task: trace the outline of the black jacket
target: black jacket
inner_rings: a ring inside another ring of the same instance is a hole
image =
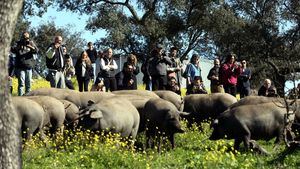
[[[156,56],[152,58],[149,61],[149,72],[151,76],[163,76],[167,75],[167,65],[171,65],[172,63],[172,62],[169,57],[166,56],[160,59]]]
[[[65,63],[64,59],[63,50],[62,46],[59,47],[55,49],[54,46],[54,44],[51,44],[48,48],[46,53],[47,57],[46,58],[46,62],[47,68],[56,70],[61,71],[63,70],[64,66],[64,61]],[[52,56],[53,52],[54,54],[52,58]]]
[[[15,57],[11,54],[10,56],[9,54],[9,58],[8,73],[10,74],[8,74],[11,78],[14,74],[15,62]]]
[[[18,40],[16,47],[14,47],[11,49],[12,53],[15,53],[16,55],[15,63],[15,67],[21,69],[30,69],[34,68],[35,65],[34,54],[37,54],[38,49],[32,41],[20,40],[19,42]],[[34,47],[32,48],[28,47],[27,45],[30,45]]]
[[[86,51],[92,63],[95,63],[97,58],[97,53],[96,49],[92,49],[94,50],[87,49]]]
[[[211,80],[211,85],[219,85],[220,84],[219,80],[213,79],[212,80],[212,76],[220,77],[219,76],[219,74],[220,66],[213,66],[215,67],[211,68],[208,74],[207,78],[210,80]]]
[[[238,88],[250,88],[250,80],[249,80],[251,76],[251,70],[248,68],[247,68],[238,76],[238,80],[237,84]]]
[[[273,97],[277,97],[277,92],[275,87],[273,86],[271,86],[268,90],[264,85],[262,86],[261,87],[258,92],[258,96],[262,96]]]
[[[78,79],[78,77],[88,79],[90,79],[94,77],[93,70],[93,68],[91,64],[86,64],[85,66],[86,70],[84,76],[82,76],[82,66],[83,68],[82,62],[83,64],[82,59],[78,59],[75,65],[75,73],[77,77]]]

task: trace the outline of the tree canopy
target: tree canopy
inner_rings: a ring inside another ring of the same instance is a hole
[[[297,0],[258,0],[256,1],[248,0],[142,0],[49,0],[47,4],[41,4],[45,1],[35,1],[38,8],[41,12],[45,11],[50,4],[61,10],[67,10],[81,14],[86,14],[90,16],[86,29],[93,32],[102,29],[107,31],[107,36],[97,41],[98,46],[102,48],[107,47],[111,47],[119,51],[124,54],[133,53],[137,55],[143,61],[156,43],[162,43],[167,47],[175,46],[180,49],[181,56],[184,58],[192,51],[197,52],[202,56],[208,58],[220,57],[221,61],[227,52],[237,53],[238,59],[246,59],[254,69],[254,75],[257,86],[262,79],[267,77],[274,80],[283,87],[284,82],[287,77],[292,71],[291,67],[298,72],[299,62],[299,56],[300,2]]]

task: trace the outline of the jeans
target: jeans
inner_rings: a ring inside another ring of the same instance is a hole
[[[251,91],[250,87],[241,87],[240,90],[240,98],[243,98],[250,95]]]
[[[75,89],[71,80],[69,80],[65,79],[65,81],[66,87],[72,90],[74,90]]]
[[[63,72],[61,71],[60,71],[49,69],[49,72],[48,72],[50,76],[49,75],[50,80],[49,78],[50,82],[50,86],[53,88],[65,88],[66,84],[65,86],[65,77]]]
[[[231,94],[232,96],[236,97],[237,90],[236,85],[230,85],[232,84],[228,85],[223,85],[225,93]]]
[[[96,71],[96,63],[92,63],[93,71],[94,77],[93,82],[95,82],[97,76]]]
[[[79,89],[80,92],[87,91],[88,91],[88,87],[90,80],[90,78],[87,78],[87,79],[84,77],[77,76],[78,85]]]
[[[112,91],[116,91],[117,89],[117,85],[116,78],[114,77],[105,77],[104,80],[104,84],[106,88],[106,92],[108,92],[108,88],[112,93]]]
[[[158,75],[156,76],[152,76],[152,91],[161,90],[165,90],[165,87],[167,83],[167,76],[165,75]]]
[[[21,96],[30,92],[31,88],[32,73],[32,69],[18,69],[16,70],[18,81],[18,96]],[[25,85],[25,94],[23,88]]]

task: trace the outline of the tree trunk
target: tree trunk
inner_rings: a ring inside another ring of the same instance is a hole
[[[15,26],[18,14],[23,4],[23,0],[1,0],[0,3],[0,65],[1,69],[0,74],[0,168],[6,169],[21,168],[21,153],[20,136],[16,127],[17,121],[16,114],[11,105],[11,101],[8,83],[7,82],[8,72],[7,68],[8,62],[8,53],[12,36]]]

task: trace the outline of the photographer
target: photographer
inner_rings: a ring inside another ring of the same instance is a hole
[[[171,65],[172,63],[172,62],[169,57],[167,57],[163,50],[163,46],[161,44],[157,44],[155,49],[152,54],[153,54],[153,56],[149,61],[149,68],[150,78],[152,81],[152,87],[153,91],[158,90],[165,90],[165,88],[167,84],[167,65]]]
[[[241,66],[239,62],[236,62],[236,55],[231,53],[227,56],[225,63],[223,64],[222,65],[220,69],[220,79],[225,91],[225,93],[228,93],[234,96],[234,97],[236,96],[237,88],[237,79],[240,74],[241,74],[242,70]]]
[[[196,76],[191,84],[191,85],[188,86],[187,90],[186,95],[195,94],[206,94],[208,93],[207,90],[206,90],[202,80],[201,76]]]
[[[58,88],[65,88],[65,79],[63,70],[64,66],[64,58],[62,41],[62,37],[60,36],[56,36],[53,43],[48,47],[46,54],[46,63],[47,67],[49,70],[47,77],[47,81],[48,79],[50,82],[51,87]]]
[[[169,78],[174,77],[176,80],[177,85],[178,83],[179,89],[181,85],[180,85],[182,78],[181,79],[182,64],[180,60],[177,56],[178,49],[175,47],[171,47],[169,56],[170,60],[171,58],[172,64],[167,67],[168,77]]]
[[[137,81],[136,76],[139,72],[139,68],[137,64],[137,59],[135,55],[131,54],[129,54],[128,58],[127,56],[127,61],[124,63],[122,71],[118,73],[118,78],[116,74],[116,77],[118,85],[118,90],[137,90]]]
[[[29,39],[29,33],[27,32],[23,32],[21,38],[16,44],[15,47],[12,47],[11,52],[15,54],[16,55],[15,62],[15,69],[16,75],[18,79],[18,95],[21,96],[31,91],[31,87],[32,73],[32,69],[35,65],[34,54],[37,54],[38,50],[34,42]],[[23,88],[25,85],[25,92],[24,94]]]
[[[73,83],[71,79],[73,78],[71,77],[75,75],[75,69],[73,65],[73,61],[71,55],[67,53],[67,49],[64,45],[63,49],[64,59],[65,59],[64,68],[65,81],[66,87],[72,90],[74,90],[75,89],[73,85]]]
[[[241,73],[238,77],[237,87],[238,91],[240,94],[240,98],[242,98],[246,96],[249,96],[251,91],[250,87],[251,71],[248,67],[247,69],[247,64],[246,60],[242,60],[241,64],[242,62],[241,69],[242,69]]]

